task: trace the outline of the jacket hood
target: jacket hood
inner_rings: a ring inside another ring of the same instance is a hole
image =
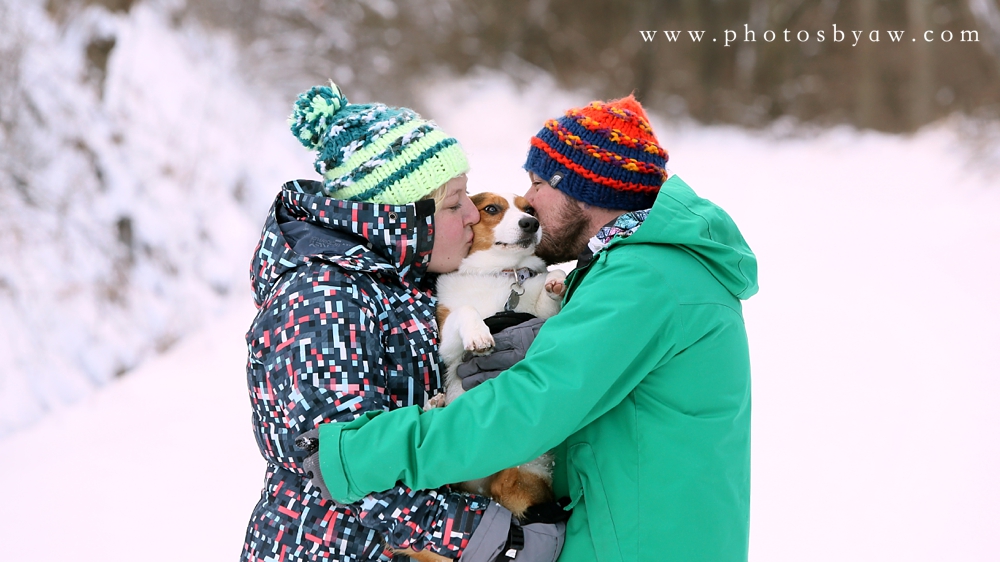
[[[653,243],[673,245],[679,247],[697,259],[733,296],[746,300],[758,291],[757,272],[757,260],[735,223],[725,211],[711,202],[696,195],[694,191],[677,176],[673,175],[663,184],[648,217],[632,236],[620,240],[620,243]]]
[[[393,205],[346,201],[331,198],[323,194],[321,181],[298,180],[285,183],[269,212],[251,263],[251,281],[257,307],[265,302],[273,287],[285,272],[316,259],[339,265],[342,269],[386,274],[398,277],[401,282],[419,284],[425,278],[433,244],[433,225],[434,203],[431,199],[403,205]]]

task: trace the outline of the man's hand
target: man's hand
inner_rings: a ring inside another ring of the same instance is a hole
[[[457,368],[457,375],[462,381],[463,389],[467,391],[487,380],[495,377],[501,372],[509,368],[525,357],[527,351],[545,319],[535,318],[503,330],[494,335],[494,349],[491,354],[483,356],[472,356],[468,353],[463,359],[463,363]]]

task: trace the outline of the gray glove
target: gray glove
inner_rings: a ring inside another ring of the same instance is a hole
[[[458,366],[457,373],[462,382],[463,389],[467,391],[485,381],[495,377],[525,357],[527,351],[545,320],[540,318],[535,318],[507,328],[494,335],[494,351],[488,355],[482,356],[472,356],[469,352],[463,358],[463,362]]]
[[[302,463],[306,476],[310,481],[311,485],[316,487],[320,491],[321,495],[325,500],[332,501],[337,504],[330,494],[321,473],[319,463],[319,444],[318,429],[314,429],[300,435],[295,440],[295,444],[297,448],[302,449],[309,453]]]
[[[523,526],[512,517],[511,512],[496,502],[491,501],[472,536],[459,562],[501,562],[505,561],[528,562],[554,562],[560,555],[565,537],[565,523],[531,523]]]

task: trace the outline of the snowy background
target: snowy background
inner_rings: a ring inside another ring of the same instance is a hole
[[[162,11],[141,2],[123,14],[92,7],[59,30],[39,2],[0,3],[0,18],[19,18],[23,35],[0,37],[0,54],[17,54],[1,71],[25,84],[14,113],[2,115],[4,182],[0,191],[0,345],[0,479],[6,487],[0,507],[2,560],[232,560],[238,557],[247,518],[259,495],[264,469],[250,432],[243,335],[254,314],[246,271],[267,208],[282,180],[314,175],[309,158],[284,124],[292,101],[248,84],[227,36],[187,24],[178,26]],[[732,214],[759,258],[761,292],[745,304],[754,373],[752,559],[756,562],[817,560],[991,561],[1000,559],[1000,409],[995,407],[1000,359],[1000,146],[964,142],[968,122],[955,116],[907,136],[804,127],[784,122],[754,132],[666,119],[654,114],[653,124],[670,154],[670,170]],[[462,77],[427,80],[418,103],[468,150],[471,191],[525,191],[523,160],[528,140],[545,119],[590,100],[589,93],[564,91],[544,75],[516,83],[501,72],[479,70]],[[84,58],[95,38],[115,38],[103,75],[94,77]]]

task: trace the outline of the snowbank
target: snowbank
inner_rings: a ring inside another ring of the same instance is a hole
[[[0,441],[0,477],[7,491],[0,514],[0,538],[4,559],[145,562],[176,560],[207,561],[238,559],[247,522],[263,485],[265,464],[256,447],[250,424],[250,405],[243,373],[246,347],[243,336],[253,317],[253,306],[247,298],[222,319],[188,337],[164,355],[151,359],[135,372],[74,404],[46,416],[43,420]]]
[[[309,171],[308,156],[285,130],[286,100],[278,106],[264,93],[249,89],[241,80],[234,50],[227,41],[194,27],[173,28],[167,10],[141,2],[126,13],[112,13],[92,5],[60,24],[52,20],[37,0],[3,10],[7,32],[18,35],[11,82],[0,88],[13,98],[9,114],[12,137],[0,137],[4,152],[0,165],[0,206],[0,261],[8,265],[0,275],[0,355],[5,358],[0,378],[0,436],[84,395],[171,345],[218,312],[225,296],[247,286],[247,268],[265,210],[281,182],[299,170]]]

